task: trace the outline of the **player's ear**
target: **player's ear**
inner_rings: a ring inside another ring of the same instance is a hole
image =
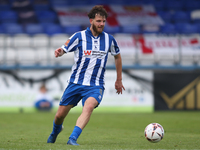
[[[93,20],[94,19],[90,19],[90,24],[92,24]]]

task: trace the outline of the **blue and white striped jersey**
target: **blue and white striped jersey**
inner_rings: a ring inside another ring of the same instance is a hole
[[[94,37],[91,32],[89,28],[86,29],[88,30],[84,30],[76,33],[71,36],[68,45],[64,45],[61,47],[66,53],[70,52],[74,52],[74,59],[75,63],[72,68],[72,72],[69,81],[70,82],[77,84],[92,86],[104,86],[104,78],[105,68],[108,56],[109,51],[112,55],[116,55],[120,53],[120,51],[116,41],[115,40],[113,36],[103,32],[97,37]]]

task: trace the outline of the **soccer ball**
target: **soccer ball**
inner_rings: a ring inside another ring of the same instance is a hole
[[[147,125],[144,132],[145,136],[145,138],[149,141],[154,143],[158,142],[162,140],[164,136],[164,129],[160,124],[156,123],[152,123],[148,125]]]

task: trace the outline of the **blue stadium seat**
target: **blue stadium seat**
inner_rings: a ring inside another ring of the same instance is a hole
[[[104,30],[106,32],[110,34],[120,33],[121,31],[120,26],[113,26],[105,25]]]
[[[77,6],[78,5],[89,5],[90,4],[90,0],[74,0],[76,1],[72,0],[70,2],[69,0],[69,5]]]
[[[141,33],[140,25],[134,24],[132,25],[127,25],[121,26],[121,32],[124,33],[137,34]]]
[[[196,10],[200,8],[200,1],[196,0],[187,0],[189,1],[185,1],[184,5],[184,9],[187,11],[189,11]]]
[[[34,10],[37,10],[35,11],[40,10],[50,10],[51,8],[51,6],[49,0],[34,0],[33,2],[33,6]]]
[[[12,34],[10,35],[17,34],[24,33],[24,30],[22,25],[13,23],[6,23],[4,24],[3,25],[4,29],[6,34]]]
[[[0,34],[5,33],[5,31],[2,25],[0,25]]]
[[[18,19],[18,16],[16,12],[11,10],[7,10],[5,11],[0,11],[0,21],[3,23],[17,23]]]
[[[2,11],[6,11],[7,9],[7,11],[11,10],[11,5],[10,4],[5,2],[6,3],[0,2],[0,10]]]
[[[182,11],[184,8],[182,1],[173,0],[172,2],[172,0],[168,0],[167,2],[166,0],[166,3],[164,7],[166,10],[171,11],[171,10],[178,11]]]
[[[70,6],[69,1],[63,0],[50,0],[50,5],[54,7],[58,6],[62,7],[65,6],[69,6],[69,4]]]
[[[74,33],[82,30],[82,27],[79,25],[73,25],[69,26],[64,26],[63,29],[64,33],[69,34],[73,34]]]
[[[63,28],[58,24],[48,24],[50,25],[46,25],[44,29],[44,32],[50,36],[56,34],[64,33],[63,32]]]
[[[176,34],[177,32],[175,28],[175,25],[170,23],[167,23],[163,25],[160,27],[160,32],[166,34]]]
[[[200,22],[197,22],[193,23],[194,27],[195,25],[198,31],[196,32],[199,33],[200,33]]]
[[[48,4],[34,4],[33,7],[34,10],[36,11],[49,10],[51,9],[51,6]]]
[[[163,1],[156,1],[154,4],[154,6],[157,12],[158,11],[164,11],[165,2]]]
[[[44,10],[42,11],[36,11],[36,15],[39,22],[41,23],[45,22],[50,23],[56,23],[57,21],[57,15],[54,11]]]
[[[189,23],[177,23],[176,22],[175,27],[178,32],[178,33],[183,34],[189,34],[198,33],[199,30],[197,26],[193,24]]]
[[[190,13],[187,11],[175,11],[173,15],[172,16],[172,22],[175,23],[180,23],[178,22],[183,23],[181,22],[185,23],[184,22],[188,23],[186,22],[191,22],[191,20]]]
[[[102,1],[98,0],[91,0],[90,3],[92,5],[108,5],[110,2],[107,0],[100,0]]]
[[[40,24],[27,24],[25,28],[25,32],[28,34],[32,35],[42,33],[44,33],[44,30],[42,25]]]
[[[165,23],[171,23],[172,21],[172,13],[169,11],[157,11],[157,14],[162,18]]]

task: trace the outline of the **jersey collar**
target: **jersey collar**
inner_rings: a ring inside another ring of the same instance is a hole
[[[97,36],[99,37],[94,37],[89,27],[87,27],[87,31],[92,37],[96,38],[100,37],[103,33],[102,31],[102,33]]]

